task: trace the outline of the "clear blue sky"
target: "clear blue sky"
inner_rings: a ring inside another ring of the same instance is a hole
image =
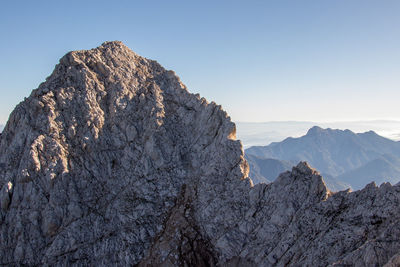
[[[107,40],[120,40],[140,55],[157,60],[166,68],[175,70],[190,90],[222,105],[235,121],[305,120],[322,121],[389,119],[400,119],[400,0],[330,0],[275,1],[2,1],[0,9],[0,124],[6,121],[11,110],[49,75],[61,56],[71,50],[94,48]]]

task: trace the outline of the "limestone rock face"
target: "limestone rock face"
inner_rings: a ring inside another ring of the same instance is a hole
[[[172,71],[165,70],[157,63],[137,55],[120,42],[108,42],[95,49],[71,52],[62,58],[52,74],[26,99],[17,106],[0,136],[0,265],[64,265],[124,266],[128,265],[151,266],[261,266],[392,265],[398,262],[400,246],[400,187],[385,184],[378,188],[372,183],[361,191],[330,194],[319,174],[305,163],[301,163],[290,171],[280,175],[274,183],[253,185],[248,177],[248,165],[244,159],[241,143],[235,140],[235,126],[221,107],[189,92]]]
[[[1,230],[1,263],[56,264],[66,262],[106,264],[127,264],[138,263],[145,255],[154,239],[161,234],[184,184],[193,185],[199,193],[202,203],[207,201],[207,212],[213,214],[219,206],[213,203],[219,190],[239,184],[249,185],[245,170],[247,166],[244,160],[240,142],[234,140],[235,126],[221,107],[196,95],[190,94],[174,73],[164,69],[157,63],[137,55],[120,42],[108,42],[93,50],[71,52],[62,58],[51,76],[23,102],[16,107],[2,134],[0,151],[2,199]],[[223,218],[216,218],[213,229],[220,230]],[[7,188],[9,182],[13,184],[12,197]],[[209,220],[203,213],[198,215],[199,220]]]

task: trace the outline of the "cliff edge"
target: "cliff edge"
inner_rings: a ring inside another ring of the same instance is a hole
[[[280,176],[273,184],[252,186],[240,141],[235,140],[235,126],[220,106],[188,92],[174,72],[166,70],[156,62],[137,55],[120,42],[107,42],[95,49],[70,52],[62,58],[52,74],[13,111],[0,137],[0,265],[102,265],[177,266],[254,265],[258,266],[297,265],[319,266],[334,265],[381,265],[396,262],[399,249],[400,187],[385,184],[378,188],[372,183],[361,191],[329,193],[320,174],[303,162]]]

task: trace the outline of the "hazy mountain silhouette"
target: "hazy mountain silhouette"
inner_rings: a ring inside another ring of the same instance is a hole
[[[263,183],[268,183],[272,182],[282,173],[286,171],[290,171],[296,164],[295,162],[268,158],[260,158],[256,156],[250,154],[246,154],[245,157],[249,164],[250,169],[249,176],[253,181],[254,184]],[[324,180],[328,188],[332,191],[339,191],[351,188],[350,184],[340,181],[330,175],[324,174],[323,175]]]
[[[295,164],[284,160],[260,158],[256,156],[248,154],[250,155],[244,155],[249,164],[250,168],[249,176],[253,181],[254,184],[261,183],[261,182],[265,183],[269,183],[275,180],[278,175],[285,171],[291,170]]]
[[[259,146],[251,147],[246,150],[246,154],[258,156],[260,158],[271,158],[295,162],[307,160],[311,165],[327,177],[331,178],[335,177],[339,180],[350,184],[355,190],[373,180],[378,183],[382,181],[388,181],[395,182],[400,180],[400,175],[398,175],[398,169],[399,165],[397,161],[400,157],[400,143],[391,140],[378,135],[372,131],[357,134],[349,130],[345,130],[323,129],[317,126],[313,126],[304,136],[297,138],[286,138],[285,141],[272,143],[267,146]],[[374,172],[370,171],[374,168]]]
[[[336,177],[338,180],[347,181],[351,181],[352,185],[354,185],[354,188],[362,188],[364,185],[373,181],[378,185],[384,182],[389,182],[392,184],[396,184],[400,179],[400,158],[397,158],[391,155],[385,155],[367,163],[360,167],[345,173]]]
[[[310,121],[280,121],[258,122],[237,122],[237,136],[242,142],[245,148],[248,148],[252,146],[265,146],[270,144],[273,142],[280,142],[289,136],[294,137],[299,137],[305,135],[309,129],[315,125],[317,125],[322,128],[343,129],[350,129],[351,131],[359,133],[373,130],[380,135],[393,140],[400,141],[400,121],[388,120],[369,120],[371,121],[320,122],[318,123]]]
[[[325,183],[329,190],[334,191],[332,192],[342,191],[348,189],[354,190],[352,189],[354,189],[352,185],[349,183],[344,181],[325,173],[321,173],[322,176]]]

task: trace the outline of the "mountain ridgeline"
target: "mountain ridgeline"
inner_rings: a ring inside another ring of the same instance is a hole
[[[362,190],[354,192],[345,191],[333,193],[328,190],[321,176],[305,162],[301,162],[269,184],[261,183],[254,185],[248,175],[248,167],[241,144],[235,137],[235,125],[221,106],[190,93],[173,71],[166,70],[156,62],[139,56],[120,42],[106,42],[97,48],[71,52],[62,57],[52,74],[22,102],[12,112],[0,138],[0,265],[9,266],[365,266],[396,266],[400,261],[400,186],[370,184]]]
[[[249,174],[254,184],[263,183],[269,183],[274,180],[280,174],[291,169],[295,164],[287,161],[267,158],[265,159],[249,154],[244,156],[249,164],[250,169]]]
[[[343,130],[325,129],[315,126],[310,129],[305,136],[294,138],[289,137],[281,142],[276,142],[266,146],[257,146],[246,149],[246,154],[256,156],[263,159],[275,159],[293,162],[306,161],[312,166],[316,168],[328,179],[334,179],[339,182],[350,184],[353,189],[360,189],[370,182],[374,181],[378,183],[386,182],[397,183],[400,179],[399,163],[400,157],[400,143],[380,136],[372,131],[361,133],[354,133],[349,130]]]
[[[295,162],[269,158],[261,158],[251,154],[246,154],[245,157],[249,165],[249,176],[252,180],[254,184],[263,183],[269,183],[273,181],[283,172],[291,170],[295,166]],[[328,189],[335,192],[345,190],[349,188],[352,188],[351,185],[329,175],[324,174],[324,181]]]

